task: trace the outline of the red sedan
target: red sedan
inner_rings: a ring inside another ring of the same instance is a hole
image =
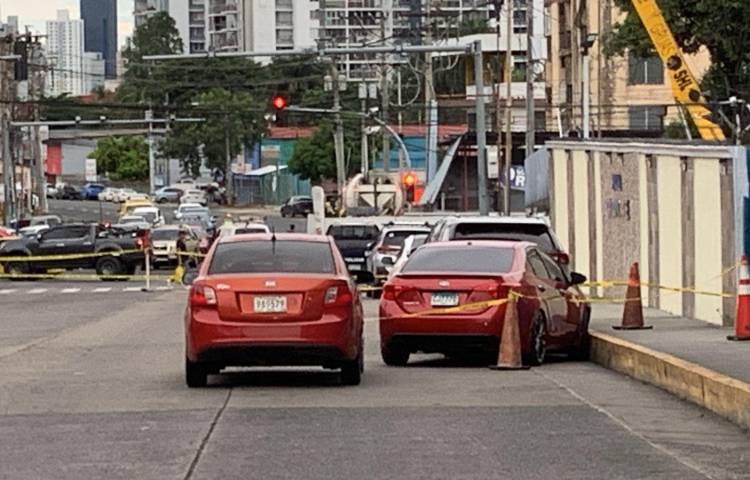
[[[575,272],[569,276],[554,261],[534,244],[526,242],[490,241],[456,241],[441,243],[429,243],[419,248],[385,286],[379,309],[382,358],[387,365],[405,366],[412,352],[441,353],[448,355],[482,354],[495,361],[506,310],[506,304],[470,306],[485,301],[507,298],[511,290],[519,294],[518,307],[522,351],[526,364],[538,365],[544,362],[547,351],[565,351],[584,358],[589,348],[588,326],[590,307],[577,285],[585,282],[587,278]]]
[[[341,369],[342,384],[359,385],[363,367],[363,312],[356,286],[350,277],[343,259],[332,240],[328,237],[293,234],[252,234],[232,236],[219,239],[209,252],[192,284],[185,316],[186,338],[186,381],[189,387],[205,387],[208,374],[216,374],[228,366],[320,366],[331,369]]]

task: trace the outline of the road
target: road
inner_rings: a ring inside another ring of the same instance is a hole
[[[117,221],[118,217],[119,204],[107,202],[58,200],[50,200],[50,214],[57,214],[67,222],[108,222],[113,223]],[[291,225],[294,225],[294,231],[306,231],[306,220],[302,218],[282,218],[278,213],[271,213],[267,210],[259,210],[255,216],[266,217],[268,225],[278,232],[285,232],[291,230]],[[178,206],[173,204],[160,205],[160,209],[168,222],[174,222],[173,212]],[[227,212],[234,212],[238,210],[230,210],[222,207],[212,206],[211,212],[218,217],[220,223]]]
[[[0,478],[110,479],[311,478],[341,479],[362,478],[521,478],[525,479],[638,478],[663,479],[750,478],[750,435],[711,414],[656,389],[591,364],[559,360],[528,371],[494,372],[480,366],[452,363],[435,356],[418,356],[407,368],[388,368],[380,361],[374,300],[366,300],[366,371],[361,387],[341,387],[336,373],[307,369],[248,370],[212,377],[209,389],[188,390],[183,382],[183,338],[181,317],[186,295],[184,289],[147,293],[121,291],[131,284],[1,282],[0,290],[15,290],[0,295],[0,433]],[[93,289],[109,287],[110,291],[94,293]]]

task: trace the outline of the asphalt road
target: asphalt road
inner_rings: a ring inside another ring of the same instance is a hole
[[[184,386],[182,320],[185,290],[147,293],[112,291],[93,293],[100,284],[20,283],[1,282],[0,289],[17,289],[0,297],[0,478],[111,479],[307,478],[318,479],[384,478],[663,479],[750,478],[750,436],[722,419],[667,394],[591,364],[560,360],[528,371],[494,372],[480,366],[455,364],[434,356],[420,356],[406,368],[388,368],[379,359],[376,321],[369,320],[366,331],[366,371],[361,387],[341,387],[335,373],[306,369],[249,370],[211,377],[210,388],[191,391]],[[375,302],[367,300],[367,315],[375,314]],[[28,291],[41,288],[60,289],[39,294]],[[79,292],[61,293],[65,289],[81,288]]]

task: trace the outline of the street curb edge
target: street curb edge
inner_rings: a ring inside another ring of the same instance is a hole
[[[661,352],[600,332],[592,331],[591,361],[604,367],[627,375],[638,380],[657,386],[679,397],[701,406],[745,428],[750,429],[750,384],[744,382],[672,355]]]

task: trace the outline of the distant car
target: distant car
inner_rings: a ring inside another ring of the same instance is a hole
[[[56,198],[57,195],[59,191],[59,189],[57,185],[47,184],[46,187],[46,197],[49,198]]]
[[[117,226],[133,226],[141,230],[150,230],[154,226],[149,222],[144,217],[136,215],[127,215],[121,217],[118,221]]]
[[[66,184],[58,187],[54,198],[61,200],[79,200],[83,199],[81,190],[74,186]]]
[[[136,199],[135,200],[131,200],[124,202],[120,207],[119,212],[119,216],[131,214],[136,208],[147,207],[154,207],[154,204],[150,200],[144,199]]]
[[[407,363],[411,353],[440,353],[450,356],[479,355],[488,361],[496,360],[508,303],[486,304],[481,303],[506,299],[512,289],[524,297],[517,302],[521,348],[525,364],[541,365],[548,351],[566,352],[584,359],[590,350],[589,330],[590,306],[578,286],[586,281],[584,276],[573,272],[568,278],[557,263],[536,245],[530,242],[470,240],[428,243],[419,248],[404,265],[385,285],[379,307],[381,352],[386,365],[401,366]]]
[[[123,203],[130,200],[131,195],[138,194],[135,190],[128,188],[122,188],[117,190],[116,194],[114,196],[115,202]]]
[[[200,190],[190,189],[185,192],[180,198],[180,204],[196,203],[202,206],[207,206],[208,202],[207,198],[206,193]]]
[[[111,202],[115,201],[115,196],[119,193],[119,189],[110,187],[107,187],[98,194],[98,201]]]
[[[327,230],[326,235],[333,237],[336,245],[343,256],[348,269],[358,282],[372,282],[372,274],[367,270],[366,259],[366,253],[371,245],[377,240],[380,230],[377,225],[368,223],[347,223],[343,224],[332,224]]]
[[[417,235],[421,234],[426,235],[430,233],[431,229],[424,225],[419,226],[413,225],[401,225],[396,224],[384,226],[378,238],[370,248],[366,254],[367,260],[367,268],[373,276],[376,286],[381,285],[383,279],[389,275],[390,271],[402,249],[405,239],[413,235]],[[388,258],[388,263],[383,262]]]
[[[201,267],[191,286],[185,318],[186,359],[185,374],[188,387],[206,387],[209,374],[219,374],[226,366],[320,366],[330,369],[340,369],[341,382],[346,385],[359,385],[364,368],[363,310],[356,286],[331,238],[315,235],[285,234],[234,235],[218,240]]]
[[[280,213],[282,217],[294,217],[298,215],[303,216],[313,212],[313,202],[311,197],[305,196],[295,196],[290,198],[281,206]]]
[[[173,213],[176,220],[182,219],[183,215],[188,212],[208,212],[208,209],[204,206],[198,203],[181,203],[178,207]]]
[[[105,189],[104,185],[93,183],[88,183],[84,185],[81,191],[81,198],[84,200],[98,200],[98,195]]]
[[[150,240],[151,238],[152,251],[151,260],[155,267],[164,266],[173,266],[178,263],[177,246],[177,241],[181,231],[186,233],[186,244],[188,252],[197,252],[199,245],[199,237],[188,226],[182,225],[169,225],[157,228],[151,231]]]
[[[13,230],[0,226],[0,238],[6,238],[13,237],[15,236],[15,232]]]
[[[24,238],[36,236],[50,229],[50,226],[45,224],[38,224],[40,225],[30,226],[24,227],[18,230],[18,236]]]
[[[428,236],[427,234],[419,234],[415,235],[412,235],[406,238],[399,254],[389,273],[390,276],[399,271],[414,251],[422,245],[424,244]],[[384,258],[384,263],[387,267],[387,262]]]
[[[169,203],[178,203],[180,199],[184,193],[184,190],[179,188],[173,187],[163,187],[158,190],[153,194],[153,198],[155,202],[160,204]]]
[[[270,229],[266,224],[260,223],[237,223],[220,226],[219,230],[219,238],[221,238],[233,235],[266,233],[271,233]]]
[[[31,217],[29,222],[29,226],[35,226],[42,225],[55,226],[59,225],[63,223],[62,219],[57,215],[42,215]]]
[[[137,207],[132,210],[132,215],[137,216],[143,217],[152,227],[158,227],[163,225],[166,223],[163,215],[158,207],[152,207],[144,206],[142,207]]]

